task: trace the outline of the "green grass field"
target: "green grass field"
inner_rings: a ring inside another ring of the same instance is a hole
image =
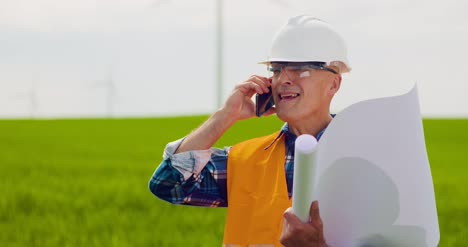
[[[210,209],[169,205],[152,196],[148,189],[148,180],[161,160],[164,147],[166,143],[184,136],[204,121],[207,116],[174,118],[103,120],[46,120],[40,121],[18,120],[0,120],[0,225],[0,246],[221,246],[225,209]],[[441,246],[465,246],[468,239],[468,120],[425,120],[424,124],[427,146],[435,188],[441,234]],[[274,118],[263,118],[241,122],[231,129],[218,143],[218,147],[230,145],[248,138],[270,133],[280,127],[281,123]]]

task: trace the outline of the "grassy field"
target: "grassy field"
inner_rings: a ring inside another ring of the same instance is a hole
[[[163,149],[166,143],[183,136],[199,125],[206,117],[192,117],[149,119],[93,120],[64,120],[30,121],[8,120],[0,121],[0,224],[0,246],[220,246],[222,239],[225,210],[175,206],[163,202],[152,196],[146,184],[161,160]],[[441,246],[466,246],[468,232],[468,120],[425,120],[424,125],[427,145],[435,187],[441,234]],[[220,147],[277,130],[282,124],[273,118],[262,118],[239,123],[226,134],[216,145]]]

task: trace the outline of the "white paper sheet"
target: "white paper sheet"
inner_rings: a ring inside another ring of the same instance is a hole
[[[411,247],[436,247],[440,237],[432,179],[425,146],[423,129],[416,86],[409,93],[399,96],[370,100],[357,103],[340,112],[331,122],[318,144],[315,156],[316,167],[311,179],[315,176],[314,191],[310,200],[318,200],[322,219],[324,224],[324,232],[327,243],[334,247],[365,246]]]

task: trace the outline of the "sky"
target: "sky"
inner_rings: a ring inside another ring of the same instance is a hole
[[[188,1],[184,0],[0,0],[0,118],[25,118],[100,117],[148,117],[203,114],[208,114],[216,110],[216,37],[215,0]],[[265,67],[256,63],[267,58],[274,33],[291,17],[300,14],[310,14],[328,22],[340,32],[348,44],[349,60],[353,70],[343,76],[342,86],[332,105],[332,111],[337,112],[356,102],[369,99],[404,94],[417,84],[423,117],[468,117],[468,81],[462,72],[468,67],[468,1],[402,0],[309,1],[301,0],[245,0],[229,1],[223,0],[223,35],[223,99],[227,98],[234,86],[254,74],[266,75]]]

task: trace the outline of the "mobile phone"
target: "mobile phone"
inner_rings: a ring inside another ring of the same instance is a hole
[[[259,117],[261,116],[268,110],[272,107],[274,106],[274,102],[272,92],[271,87],[269,87],[269,91],[268,93],[260,94],[256,94],[256,116]]]

